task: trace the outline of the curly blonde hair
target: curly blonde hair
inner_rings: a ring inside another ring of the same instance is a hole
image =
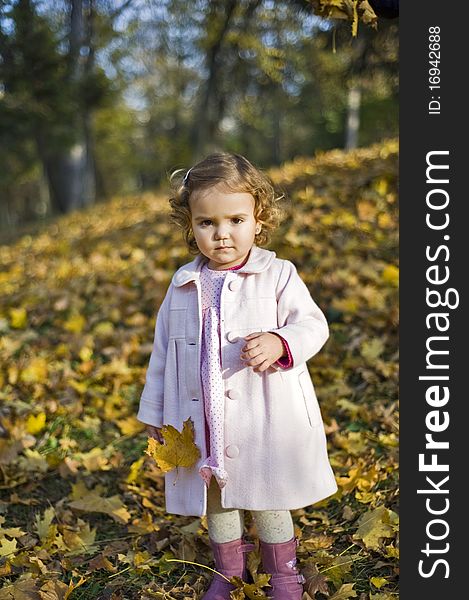
[[[170,215],[170,220],[182,229],[184,239],[191,254],[200,254],[192,229],[189,199],[193,193],[222,183],[232,192],[250,193],[255,199],[254,217],[262,226],[260,233],[255,235],[254,243],[259,246],[269,244],[271,237],[271,233],[281,222],[284,212],[279,202],[285,195],[276,196],[272,183],[265,174],[255,167],[243,156],[239,154],[223,153],[213,153],[196,164],[187,171],[179,169],[173,171],[169,178],[172,190],[172,195],[169,200],[172,209]]]

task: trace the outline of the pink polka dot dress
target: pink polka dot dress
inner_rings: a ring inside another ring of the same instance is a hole
[[[208,268],[207,263],[203,265],[200,275],[203,325],[201,353],[201,375],[206,423],[206,432],[208,440],[209,455],[199,469],[199,473],[208,487],[213,474],[220,488],[226,486],[228,475],[224,467],[224,418],[225,390],[222,375],[220,329],[220,306],[221,292],[227,271],[240,269],[247,259],[243,263],[225,270],[215,270]],[[292,357],[287,342],[281,338],[288,356],[278,359],[277,364],[284,368],[292,366]]]
[[[225,401],[224,384],[222,377],[220,334],[220,304],[221,292],[227,271],[241,268],[242,264],[227,270],[215,270],[209,269],[206,263],[202,268],[200,277],[201,289],[203,324],[203,329],[201,353],[201,374],[207,430],[209,441],[209,455],[198,471],[208,487],[213,474],[221,488],[226,485],[228,476],[224,466],[224,405]]]

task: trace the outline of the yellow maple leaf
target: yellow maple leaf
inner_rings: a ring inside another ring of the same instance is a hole
[[[370,504],[375,498],[375,494],[372,492],[363,492],[357,491],[355,494],[355,499],[359,502],[363,504]]]
[[[4,538],[0,540],[0,557],[11,556],[9,557],[13,556],[17,549],[17,543],[16,539],[11,540],[11,541],[6,538]]]
[[[382,338],[376,337],[365,341],[361,344],[360,349],[361,355],[366,359],[369,364],[373,364],[376,359],[382,354],[385,348],[385,343]]]
[[[43,518],[38,513],[36,516],[35,523],[36,529],[40,539],[42,542],[47,539],[52,521],[55,516],[55,511],[53,507],[49,507],[44,510]]]
[[[371,576],[370,581],[375,587],[379,589],[388,583],[387,579],[382,577],[372,577]]]
[[[73,333],[81,333],[86,323],[86,320],[80,313],[76,313],[71,315],[63,325],[64,329]]]
[[[154,437],[149,437],[147,449],[144,451],[155,460],[161,470],[166,473],[175,468],[182,467],[190,468],[195,464],[200,457],[200,451],[194,442],[194,427],[192,419],[189,417],[183,424],[182,433],[170,425],[163,425],[161,430],[165,444],[160,444]]]
[[[389,184],[387,179],[384,177],[382,177],[377,179],[373,182],[372,186],[380,196],[385,196],[387,193],[389,188]]]
[[[24,329],[27,324],[27,314],[26,309],[21,307],[22,308],[10,308],[9,312],[10,314],[10,322],[12,327],[18,329]]]
[[[367,548],[378,549],[380,546],[380,538],[391,538],[395,537],[395,531],[398,519],[397,514],[383,506],[381,506],[373,510],[370,510],[363,514],[358,521],[358,527],[357,532],[353,535],[353,539],[362,539]]]
[[[119,428],[123,435],[132,435],[138,433],[142,430],[142,423],[136,419],[134,415],[133,415],[120,419],[115,419],[115,423]]]
[[[108,459],[105,454],[102,448],[96,447],[85,453],[81,453],[77,455],[77,459],[81,461],[83,465],[89,472],[98,471],[110,470],[111,466]]]
[[[113,335],[114,331],[115,331],[115,327],[113,323],[109,321],[102,321],[94,326],[93,330],[93,334],[98,337],[105,337]]]
[[[81,394],[83,394],[87,391],[89,386],[87,382],[82,382],[71,379],[68,381],[68,385],[74,389]]]
[[[101,496],[99,491],[101,488],[98,485],[94,490],[88,491],[87,489],[82,497],[69,503],[69,507],[86,512],[95,512],[108,514],[110,516],[116,521],[124,524],[128,522],[130,518],[130,514],[119,495],[115,495],[111,497],[105,497]]]
[[[378,218],[378,226],[382,229],[388,229],[393,227],[394,223],[392,217],[387,213],[379,213]]]
[[[85,345],[80,349],[79,354],[80,359],[84,362],[91,360],[93,353],[93,348],[90,347]]]
[[[385,555],[391,558],[395,558],[399,559],[399,548],[397,548],[392,544],[385,546],[385,551],[386,549]]]
[[[133,483],[137,480],[139,472],[143,465],[144,461],[144,457],[143,456],[136,461],[135,461],[131,464],[129,469],[129,473],[126,479],[124,480],[128,483]]]
[[[240,578],[236,576],[230,577],[229,582],[235,585],[235,589],[229,594],[233,600],[238,600],[267,597],[266,591],[262,588],[272,586],[269,582],[271,575],[269,574],[259,574],[256,579],[255,583],[246,583]]]
[[[10,537],[14,537],[17,538],[21,537],[27,533],[24,530],[19,527],[10,527],[4,528],[3,525],[5,523],[5,519],[4,517],[0,517],[0,539],[3,539],[6,535]]]
[[[80,554],[94,552],[98,549],[94,544],[97,530],[95,528],[91,529],[89,523],[84,523],[78,532],[65,528],[63,531],[63,542],[66,549],[66,556],[75,556]]]
[[[396,287],[399,285],[399,268],[389,263],[383,270],[381,276],[383,281],[392,285]]]
[[[45,427],[46,421],[46,413],[42,412],[36,415],[30,414],[27,420],[26,425],[27,432],[33,435],[38,433]]]
[[[42,383],[46,381],[48,374],[48,365],[46,359],[43,357],[39,356],[32,359],[29,363],[21,372],[20,378],[22,382],[29,383]]]

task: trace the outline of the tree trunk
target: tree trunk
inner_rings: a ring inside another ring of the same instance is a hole
[[[74,122],[70,123],[70,127],[75,133],[75,139],[73,145],[67,148],[59,148],[52,143],[51,136],[47,130],[42,129],[36,132],[36,141],[39,155],[48,181],[51,210],[55,213],[64,213],[81,208],[95,201],[96,190],[92,133],[91,122],[91,115],[84,103],[80,102],[80,107],[75,116]],[[85,23],[82,0],[72,0],[71,4],[68,59],[69,63],[69,77],[72,85],[81,80],[86,72],[92,70],[94,56],[91,46],[91,23],[93,15],[92,2],[89,2],[88,27],[88,34],[85,38]],[[81,49],[86,43],[89,50],[87,60],[84,64],[81,55]]]
[[[39,156],[41,160],[48,183],[51,209],[53,213],[65,213],[83,206],[83,200],[85,196],[83,175],[86,167],[86,146],[82,143],[77,143],[71,148],[53,152],[48,151],[48,140],[46,135],[39,134],[36,138]]]
[[[206,61],[208,69],[208,77],[201,95],[199,106],[196,116],[195,124],[192,137],[194,145],[194,154],[196,158],[201,157],[207,144],[210,140],[210,136],[213,132],[217,125],[214,113],[214,108],[217,104],[217,100],[216,96],[218,92],[217,80],[220,68],[219,56],[224,39],[229,29],[230,23],[239,0],[227,0],[226,3],[215,1],[211,3],[212,9],[208,17],[207,31],[210,31],[221,13],[220,8],[224,8],[224,20],[219,26],[219,31],[217,36],[210,46],[207,51]],[[223,3],[227,5],[222,7]]]
[[[360,125],[361,88],[357,84],[353,84],[349,89],[348,94],[348,106],[347,115],[346,134],[345,149],[348,150],[357,148],[358,144],[358,137]]]
[[[83,206],[93,204],[96,200],[96,190],[97,186],[96,179],[95,156],[95,147],[92,123],[92,113],[90,108],[83,102],[82,107],[83,138],[86,152],[83,176]],[[84,66],[84,73],[85,79],[89,79],[94,71],[95,65],[95,49],[93,43],[95,13],[93,4],[94,0],[88,0],[89,7],[87,16],[86,39],[86,46],[88,49],[88,54]]]

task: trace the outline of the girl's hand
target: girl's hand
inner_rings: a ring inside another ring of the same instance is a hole
[[[161,429],[151,425],[147,425],[147,435],[156,439],[160,444],[164,444],[164,439],[161,432]]]
[[[240,355],[241,360],[246,361],[245,365],[254,367],[253,371],[260,372],[264,371],[268,368],[281,357],[286,355],[285,349],[280,337],[274,334],[267,332],[254,332],[243,338],[248,342],[242,348],[243,354]]]

